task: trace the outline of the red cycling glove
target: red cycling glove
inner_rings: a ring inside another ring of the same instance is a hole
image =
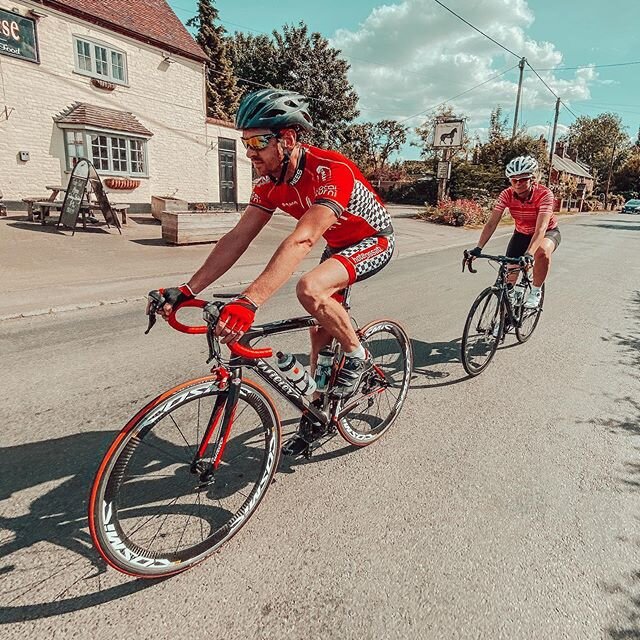
[[[221,312],[218,326],[225,325],[225,328],[233,332],[245,332],[249,330],[254,321],[256,312],[258,307],[252,301],[242,295],[224,306]]]

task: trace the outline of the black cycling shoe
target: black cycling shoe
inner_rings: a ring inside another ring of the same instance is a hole
[[[370,355],[367,351],[367,359],[345,356],[341,367],[338,372],[335,384],[331,391],[331,396],[337,398],[343,399],[351,396],[358,390],[364,374],[371,368],[372,364]]]
[[[283,455],[290,456],[308,455],[310,452],[310,445],[317,440],[326,434],[328,430],[327,426],[315,419],[309,414],[302,416],[297,432],[284,444],[281,451]],[[313,402],[317,407],[318,400]]]

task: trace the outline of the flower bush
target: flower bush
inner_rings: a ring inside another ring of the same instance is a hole
[[[429,221],[442,224],[446,224],[454,226],[477,225],[484,224],[488,219],[492,208],[480,205],[477,201],[468,199],[462,199],[452,200],[447,198],[442,200],[435,206],[427,206],[425,212],[419,215],[420,217]]]

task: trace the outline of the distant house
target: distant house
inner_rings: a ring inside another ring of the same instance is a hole
[[[205,65],[208,58],[164,0],[13,0],[0,3],[0,185],[9,208],[23,208],[22,198],[45,195],[47,185],[65,185],[78,157],[88,157],[111,190],[111,201],[131,203],[131,211],[149,210],[152,195],[173,196],[193,203],[240,204],[248,202],[251,190],[251,163],[246,158],[232,123],[207,118],[205,82]]]
[[[592,193],[594,186],[594,177],[590,172],[588,167],[578,161],[577,152],[568,149],[565,143],[561,142],[556,142],[555,149],[552,160],[551,178],[550,180],[551,186],[559,184],[569,178],[574,179],[577,183],[577,191],[579,195],[586,196]]]

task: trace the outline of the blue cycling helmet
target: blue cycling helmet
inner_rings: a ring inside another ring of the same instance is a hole
[[[235,119],[235,125],[237,129],[248,129],[261,128],[270,129],[275,131],[287,128],[301,129],[307,131],[313,129],[313,123],[308,111],[308,100],[303,96],[294,92],[277,89],[263,89],[248,94],[243,98],[238,108]]]

